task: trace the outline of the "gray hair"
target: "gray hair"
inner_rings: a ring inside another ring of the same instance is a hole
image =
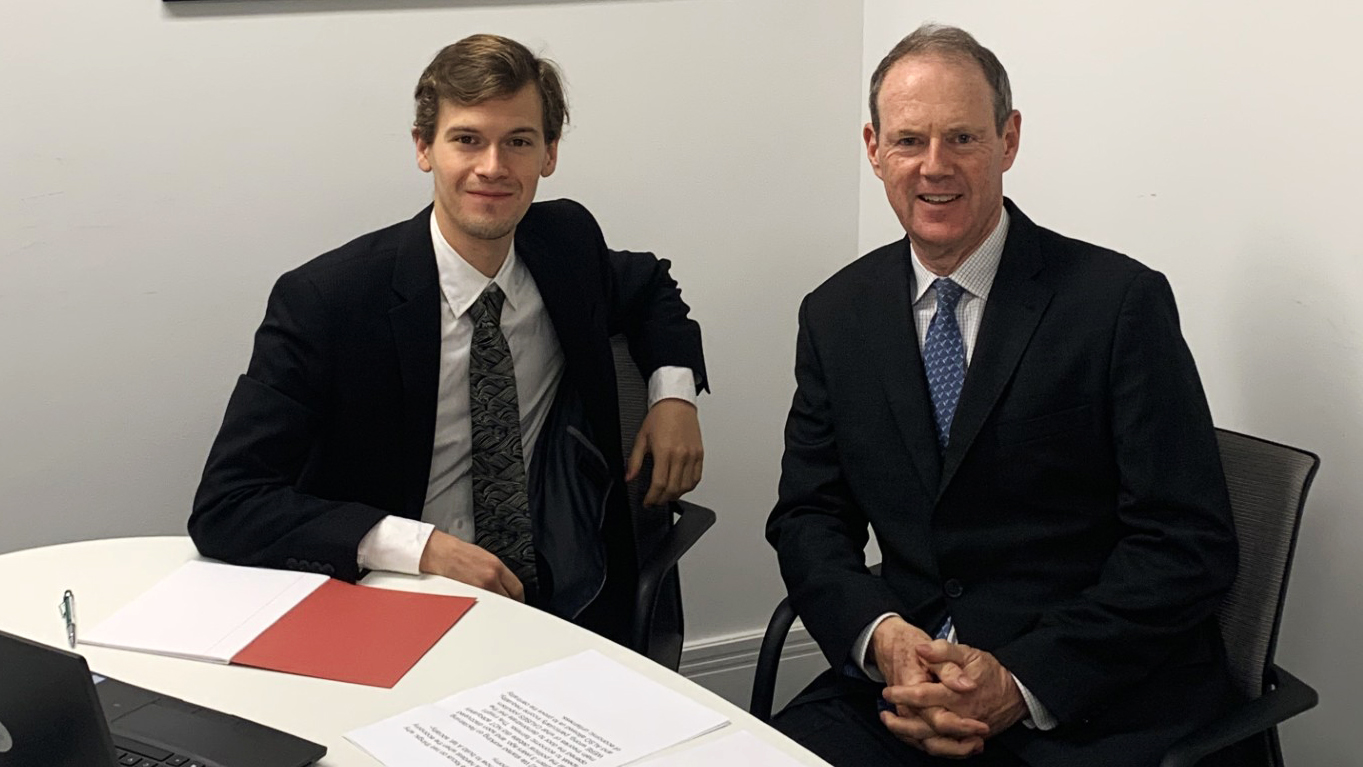
[[[1012,110],[1011,88],[1006,70],[993,52],[978,43],[972,35],[957,27],[929,23],[923,25],[900,41],[882,60],[873,73],[870,82],[869,105],[873,129],[879,133],[878,97],[885,75],[894,64],[907,57],[931,55],[968,60],[978,64],[993,93],[993,107],[996,130],[1001,134]]]

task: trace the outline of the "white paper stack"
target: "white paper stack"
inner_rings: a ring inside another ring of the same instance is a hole
[[[657,757],[638,763],[637,767],[694,767],[699,764],[714,767],[802,767],[802,763],[746,731],[737,731],[703,744],[697,745],[680,752]]]
[[[724,716],[592,650],[494,681],[347,734],[346,738],[389,767],[479,767],[490,764],[526,767],[617,767],[646,757],[729,724]]]
[[[132,650],[225,664],[267,628],[328,580],[326,575],[238,566],[197,560],[186,563],[90,631],[80,633],[79,643]]]

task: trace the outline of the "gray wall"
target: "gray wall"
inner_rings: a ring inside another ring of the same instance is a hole
[[[1217,425],[1304,447],[1320,454],[1323,464],[1308,502],[1282,630],[1279,662],[1318,688],[1322,705],[1281,728],[1288,762],[1301,765],[1361,765],[1351,701],[1363,684],[1355,641],[1363,630],[1363,603],[1355,588],[1363,579],[1363,521],[1356,467],[1363,465],[1363,250],[1358,232],[1363,172],[1357,78],[1363,70],[1363,12],[1358,5],[1309,0],[1290,4],[1161,0],[1086,3],[1056,0],[1020,4],[996,0],[968,3],[866,0],[863,72],[868,73],[899,37],[925,20],[961,25],[994,50],[1008,69],[1023,123],[1019,158],[1005,178],[1005,190],[1038,224],[1124,252],[1169,275]],[[902,234],[872,174],[863,170],[860,238],[863,249]]]

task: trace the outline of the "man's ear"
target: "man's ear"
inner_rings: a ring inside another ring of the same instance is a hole
[[[556,168],[557,154],[559,139],[553,141],[548,143],[546,150],[546,155],[541,172],[541,177],[550,177]]]
[[[416,159],[419,169],[427,173],[431,172],[433,167],[428,156],[430,145],[422,138],[420,129],[414,127],[411,133],[414,143],[416,151]]]
[[[1002,161],[1002,171],[1010,169],[1017,155],[1020,145],[1021,113],[1014,109],[1005,122],[1003,133],[1004,151]]]
[[[875,175],[879,178],[882,178],[880,165],[878,157],[878,138],[875,129],[871,123],[867,123],[863,129],[863,139],[865,143],[868,159]]]

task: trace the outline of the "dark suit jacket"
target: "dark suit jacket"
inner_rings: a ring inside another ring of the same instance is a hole
[[[433,445],[439,365],[442,304],[427,208],[411,220],[365,235],[282,276],[273,288],[247,373],[239,378],[206,466],[189,521],[189,532],[202,554],[235,563],[322,572],[351,582],[359,577],[356,554],[361,538],[387,514],[419,519],[424,504]],[[530,469],[531,503],[538,543],[544,518],[569,523],[568,532],[590,530],[581,561],[595,561],[608,576],[598,601],[579,621],[618,640],[629,623],[637,564],[625,496],[614,368],[608,337],[622,331],[644,376],[664,365],[691,367],[702,384],[705,376],[699,333],[664,262],[649,254],[609,251],[594,218],[578,203],[564,200],[533,204],[514,234],[517,254],[534,279],[562,347],[565,373]],[[589,437],[583,446],[569,431]]]
[[[1014,726],[999,739],[1033,764],[1152,764],[1171,740],[1222,709],[1228,688],[1214,611],[1236,572],[1235,536],[1210,416],[1192,358],[1181,336],[1173,297],[1164,276],[1118,254],[1038,228],[1008,201],[1011,223],[1001,263],[987,302],[945,455],[939,457],[931,407],[911,311],[912,256],[906,240],[877,249],[845,268],[809,295],[801,306],[796,368],[797,390],[788,420],[779,499],[766,528],[796,610],[835,668],[845,665],[858,634],[878,615],[894,611],[930,633],[950,613],[961,642],[990,651],[1063,722],[1049,734]],[[883,578],[872,577],[863,564],[869,522],[883,551]],[[824,691],[866,695],[854,682],[829,678]]]

